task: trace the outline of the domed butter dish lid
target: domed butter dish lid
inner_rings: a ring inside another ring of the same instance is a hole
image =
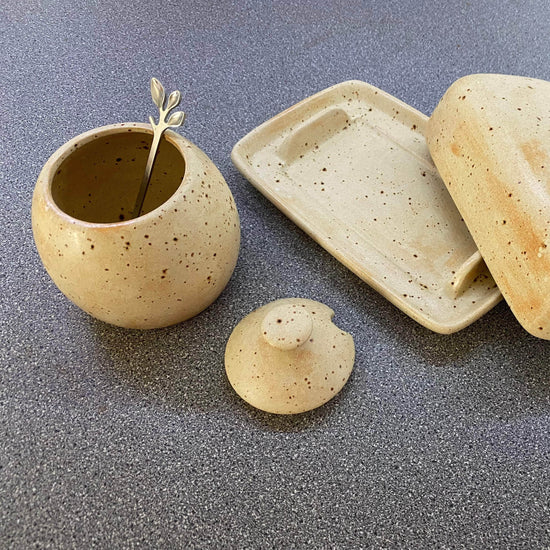
[[[226,373],[231,384],[239,396],[253,406],[267,412],[281,414],[297,414],[317,408],[333,398],[343,387],[351,374],[355,357],[355,349],[352,336],[331,323],[335,312],[328,307],[313,300],[293,298],[274,301],[252,312],[239,323],[231,334],[226,347],[225,360]]]
[[[462,329],[483,315],[502,298],[483,261],[472,238],[431,159],[425,139],[425,129],[428,117],[401,101],[365,82],[349,81],[328,88],[302,101],[259,126],[244,137],[233,148],[232,159],[237,168],[256,188],[338,260],[412,318],[433,331],[447,334]]]
[[[462,77],[447,90],[429,121],[427,129],[427,141],[434,161],[475,242],[510,308],[523,327],[535,336],[550,340],[550,82],[517,76],[489,74],[479,74]]]

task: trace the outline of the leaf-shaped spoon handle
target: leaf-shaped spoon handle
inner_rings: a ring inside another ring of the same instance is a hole
[[[181,126],[185,118],[185,113],[181,111],[172,114],[168,117],[170,111],[179,105],[182,96],[178,90],[171,93],[165,106],[166,95],[163,85],[155,78],[151,78],[151,94],[153,101],[159,110],[159,122],[156,124],[152,116],[148,117],[153,128],[153,141],[149,153],[145,170],[133,211],[132,217],[136,219],[140,215],[148,188],[153,167],[162,135],[167,128]]]

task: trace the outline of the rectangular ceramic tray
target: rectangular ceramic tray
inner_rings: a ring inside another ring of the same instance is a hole
[[[431,159],[424,136],[427,117],[399,100],[364,82],[348,81],[329,88],[299,103],[256,128],[236,144],[232,152],[232,160],[243,175],[282,211],[336,258],[402,310],[427,328],[442,333],[454,332],[472,323],[497,303],[501,296]]]

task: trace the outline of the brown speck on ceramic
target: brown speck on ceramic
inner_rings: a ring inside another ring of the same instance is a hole
[[[550,159],[550,82],[508,75],[481,74],[464,77],[455,82],[443,97],[429,121],[427,136],[431,154],[452,196],[509,306],[523,327],[535,336],[550,340],[550,312],[548,297],[550,293],[550,257],[547,252],[550,200],[550,174],[543,168]],[[468,87],[472,90],[460,104],[454,99]],[[460,155],[454,154],[454,143],[460,143]]]
[[[255,407],[268,412],[280,414],[296,414],[316,408],[325,403],[341,390],[351,374],[355,356],[354,344],[351,335],[341,331],[330,321],[335,314],[330,308],[312,300],[290,298],[275,301],[252,312],[239,323],[228,340],[225,355],[225,365],[228,378],[235,391],[246,401]],[[332,369],[335,364],[339,365],[338,374]]]
[[[84,310],[101,320],[125,327],[146,329],[171,325],[196,315],[216,299],[228,282],[236,263],[240,240],[239,218],[232,196],[221,174],[204,153],[180,135],[167,130],[161,144],[142,215],[134,219],[120,219],[121,211],[130,212],[139,186],[146,157],[144,148],[151,140],[151,129],[145,124],[135,124],[130,134],[122,125],[112,125],[79,136],[59,149],[46,163],[35,187],[32,210],[33,231],[37,247],[47,271],[63,293]],[[185,201],[184,194],[200,189],[200,182],[195,173],[207,174],[201,178],[214,186],[208,201],[191,205]],[[193,247],[193,262],[184,262],[191,243]],[[94,158],[111,159],[110,163],[93,162]],[[175,213],[185,205],[186,216]],[[212,253],[218,253],[217,261],[212,261]],[[172,238],[169,249],[163,245]],[[127,162],[133,158],[140,162]]]

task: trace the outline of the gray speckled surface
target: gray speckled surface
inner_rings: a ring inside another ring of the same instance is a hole
[[[255,126],[306,96],[351,77],[370,82],[428,114],[454,79],[471,72],[501,72],[550,79],[550,5],[547,1],[371,2],[114,2],[6,0],[0,18],[1,231],[0,236],[0,547],[4,548],[428,548],[547,548],[550,544],[550,344],[523,332],[504,302],[472,326],[450,337],[434,334],[415,323],[344,268],[290,222],[237,173],[229,159],[232,145]],[[82,131],[114,122],[143,120],[154,111],[146,87],[154,74],[170,89],[180,88],[188,118],[182,132],[208,153],[228,180],[242,217],[242,249],[235,275],[218,301],[195,319],[172,328],[149,332],[127,331],[95,321],[65,299],[45,274],[33,245],[29,203],[40,167],[57,147]],[[341,395],[319,410],[293,418],[269,416],[247,407],[230,388],[223,370],[224,345],[234,325],[247,313],[274,298],[300,296],[324,302],[336,311],[335,323],[354,335],[357,351],[355,371]]]

